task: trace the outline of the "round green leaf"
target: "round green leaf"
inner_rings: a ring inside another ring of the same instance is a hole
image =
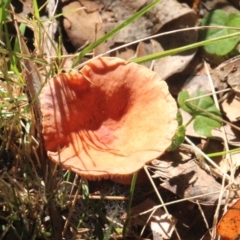
[[[218,121],[212,118],[211,118],[204,116],[198,115],[194,121],[193,126],[196,133],[200,135],[208,137],[212,136],[211,132],[212,130],[212,129],[221,127],[221,122]]]
[[[217,10],[213,11],[205,15],[202,20],[201,25],[204,26],[208,26],[212,24],[210,23],[218,23],[216,24],[221,25],[223,26],[226,22],[228,19],[228,18],[225,12],[221,10]]]
[[[202,26],[222,26],[235,27],[240,28],[240,15],[235,13],[229,14],[229,16],[227,16],[225,12],[221,10],[216,10],[212,12],[211,12],[204,17],[201,23]],[[239,41],[240,37],[232,37],[230,38],[224,39],[204,46],[205,51],[209,53],[210,54],[215,54],[219,56],[223,56],[231,52],[236,46]],[[239,30],[229,29],[208,29],[203,31],[202,31],[200,36],[201,40],[208,40],[214,38],[224,36],[233,33],[237,32]]]
[[[187,91],[182,91],[181,93],[180,91],[178,98],[178,102],[181,108],[191,114],[194,122],[193,125],[194,125],[194,129],[199,135],[208,136],[206,137],[211,136],[211,132],[213,128],[217,128],[221,127],[221,120],[217,120],[213,117],[221,118],[221,113],[216,107],[213,100],[210,96],[208,96],[192,99]],[[201,92],[196,90],[195,97],[199,97],[205,94]]]
[[[186,102],[184,102],[190,98],[189,92],[188,94],[188,91],[182,91],[178,94],[178,98],[177,100],[180,107],[185,111],[189,113],[192,113],[192,110],[190,106],[186,105]]]

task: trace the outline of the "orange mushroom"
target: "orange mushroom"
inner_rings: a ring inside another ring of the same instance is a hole
[[[170,94],[166,83],[154,72],[144,67],[134,63],[130,63],[118,58],[102,57],[88,62],[79,73],[59,74],[48,82],[43,88],[39,98],[41,104],[43,135],[48,156],[52,161],[89,179],[95,179],[106,178],[113,179],[123,176],[128,176],[141,169],[144,165],[162,154],[170,145],[178,125],[176,119],[177,107],[175,101]]]

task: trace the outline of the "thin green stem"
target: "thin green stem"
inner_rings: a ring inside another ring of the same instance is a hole
[[[184,125],[185,128],[193,121],[195,117],[193,116],[191,116],[191,119],[185,124]]]
[[[215,157],[225,155],[231,153],[235,153],[240,152],[240,148],[236,148],[228,151],[217,152],[215,153],[205,154],[209,157]]]
[[[123,237],[126,237],[127,228],[129,223],[130,217],[130,212],[132,204],[133,196],[134,196],[134,192],[136,184],[137,177],[138,173],[136,173],[138,172],[134,173],[132,180],[130,189],[130,193],[127,209],[127,216],[126,220],[124,224],[123,231]]]

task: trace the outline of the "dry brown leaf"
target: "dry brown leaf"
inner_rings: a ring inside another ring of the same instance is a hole
[[[135,55],[136,58],[145,56],[149,55],[153,53],[152,44],[150,41],[148,42],[140,42],[137,47]],[[148,62],[143,63],[140,65],[144,65],[144,66],[152,69],[152,62],[148,61]]]
[[[104,8],[103,12],[101,13],[104,24],[103,26],[104,32],[108,32],[116,27],[128,18],[134,14],[144,6],[150,2],[147,0],[139,0],[135,1],[121,0],[114,0],[109,4],[109,0],[103,0]],[[110,45],[112,45],[115,43],[125,43],[129,42],[146,37],[151,35],[152,33],[153,22],[145,16],[135,21],[129,25],[120,30],[116,35],[112,37]]]
[[[225,11],[225,12],[229,14],[230,13],[239,13],[239,10],[231,4],[230,4],[228,0],[205,0],[204,3],[204,7],[209,11],[211,11],[215,9],[221,9]],[[236,3],[237,7],[239,7],[239,1],[237,0],[231,0],[231,1]]]
[[[154,172],[153,178],[159,178],[164,182],[160,185],[177,195],[183,198],[187,198],[209,193],[209,195],[198,197],[194,200],[198,200],[199,203],[205,205],[213,205],[217,202],[219,197],[219,193],[221,189],[221,185],[216,182],[214,178],[203,170],[199,166],[196,162],[192,160],[183,162],[169,162],[161,160],[153,160],[152,164],[159,169]]]
[[[158,208],[151,217],[149,220],[149,217],[151,213],[141,215],[141,217],[133,218],[132,217],[131,224],[131,225],[136,226],[136,225],[140,226],[144,226],[146,223],[150,226],[153,233],[153,235],[160,236],[164,239],[169,239],[171,236],[174,230],[177,220],[170,215],[165,213],[161,208]],[[136,216],[156,206],[157,204],[153,201],[151,199],[147,198],[145,201],[136,206],[131,209],[131,216]]]
[[[238,147],[240,146],[240,131],[231,127],[230,125],[226,125],[224,126],[228,142],[230,145]],[[213,135],[213,136],[223,138],[223,134],[220,129],[215,129],[212,131]],[[240,122],[235,122],[234,125],[239,128]]]
[[[109,45],[125,43],[146,37],[147,37],[160,31],[164,32],[179,29],[179,28],[195,26],[197,22],[197,17],[194,11],[184,4],[181,4],[174,0],[163,0],[147,14],[134,22],[123,29],[111,39]],[[137,49],[136,56],[139,57],[144,53],[145,55],[183,46],[193,43],[197,41],[198,35],[196,31],[187,31],[189,32],[176,33],[169,36],[158,38],[157,41],[153,40],[149,43],[140,44]],[[194,56],[196,50],[192,50],[184,53],[159,59],[154,61],[154,71],[160,74],[163,79],[165,79],[172,75],[183,71],[187,66]],[[102,14],[104,24],[103,27],[105,32],[107,32],[123,22],[129,16],[133,15],[146,1],[140,1],[138,4],[124,1],[115,1],[105,10],[114,12],[114,22],[112,18],[108,19],[106,17],[106,12]],[[175,11],[169,11],[169,9],[175,9]],[[151,66],[150,62],[147,66]],[[153,22],[155,23],[153,27]]]
[[[185,55],[186,54],[182,55],[181,54],[169,56],[163,58],[157,59],[154,62],[154,71],[161,75],[161,77],[165,80],[169,77],[176,73],[182,72],[187,66],[194,56],[196,51],[192,51]],[[154,40],[151,40],[152,44],[153,51],[154,53],[161,52],[168,49],[177,47],[179,46],[179,42],[174,42],[174,36],[173,38],[171,37],[172,46],[170,48],[164,49],[160,43]]]
[[[73,46],[77,49],[85,46],[93,42],[97,39],[104,35],[104,31],[102,29],[102,20],[98,11],[98,7],[95,5],[90,8],[97,9],[97,10],[88,12],[79,2],[75,1],[63,7],[62,9],[64,17],[63,24],[65,30]],[[106,50],[105,44],[103,44],[96,49],[97,54],[105,52]],[[90,4],[98,4],[93,2]],[[88,6],[89,8],[89,3]]]
[[[151,13],[154,14],[154,19],[156,23],[154,26],[154,31],[157,32],[172,21],[175,21],[173,25],[176,24],[175,27],[179,24],[175,22],[178,22],[182,24],[180,28],[184,28],[184,26],[195,26],[197,17],[195,13],[188,5],[179,3],[178,1],[172,0],[162,0],[158,5],[151,10]],[[174,9],[174,11],[169,11],[170,9]],[[166,28],[171,27],[170,25]]]
[[[219,90],[224,89],[227,87],[227,83],[231,88],[236,89],[234,88],[239,88],[239,82],[240,70],[239,66],[240,62],[240,56],[236,56],[222,63],[217,67],[213,70],[211,72],[212,76],[215,81],[216,85],[215,87],[219,89]]]
[[[206,74],[202,74],[200,75],[190,76],[186,81],[182,89],[182,90],[186,90],[188,91],[190,95],[192,95],[196,93],[196,89],[202,92],[206,93],[210,93],[211,91],[211,87],[209,83],[209,80]]]
[[[135,53],[135,51],[131,48],[124,48],[116,52],[116,57],[118,57],[128,61],[128,60],[132,59]]]
[[[238,100],[232,95],[225,99],[221,104],[222,108],[230,122],[235,122],[240,120],[240,101]]]
[[[236,170],[240,165],[240,160],[239,162],[240,156],[240,152],[235,152],[237,153],[232,153],[231,156],[231,165],[235,167]],[[230,171],[230,169],[227,170]]]
[[[181,4],[174,0],[163,0],[160,4],[155,7],[152,11],[157,19],[158,24],[154,25],[155,31],[167,32],[186,27],[194,27],[197,23],[197,17],[194,11],[185,4]],[[182,72],[193,58],[195,54],[196,50],[190,50],[190,51],[182,53],[175,55],[169,56],[155,60],[154,69],[158,74],[161,74],[162,78],[165,79],[172,75],[176,73]],[[198,35],[197,31],[185,31],[176,33],[158,38],[158,42],[152,39],[153,51],[154,53],[179,47],[188,45],[197,41]],[[174,11],[169,11],[169,9],[174,9]]]

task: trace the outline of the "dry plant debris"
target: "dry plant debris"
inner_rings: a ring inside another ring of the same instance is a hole
[[[160,178],[163,182],[160,186],[169,190],[182,198],[191,198],[196,196],[193,201],[197,201],[201,204],[206,205],[213,205],[217,202],[219,197],[219,193],[221,189],[221,184],[217,183],[214,178],[201,168],[199,166],[194,160],[191,160],[183,162],[170,162],[166,160],[154,160],[151,164],[159,170],[154,171],[154,175],[151,176],[154,178]],[[224,202],[224,198],[222,201]]]

